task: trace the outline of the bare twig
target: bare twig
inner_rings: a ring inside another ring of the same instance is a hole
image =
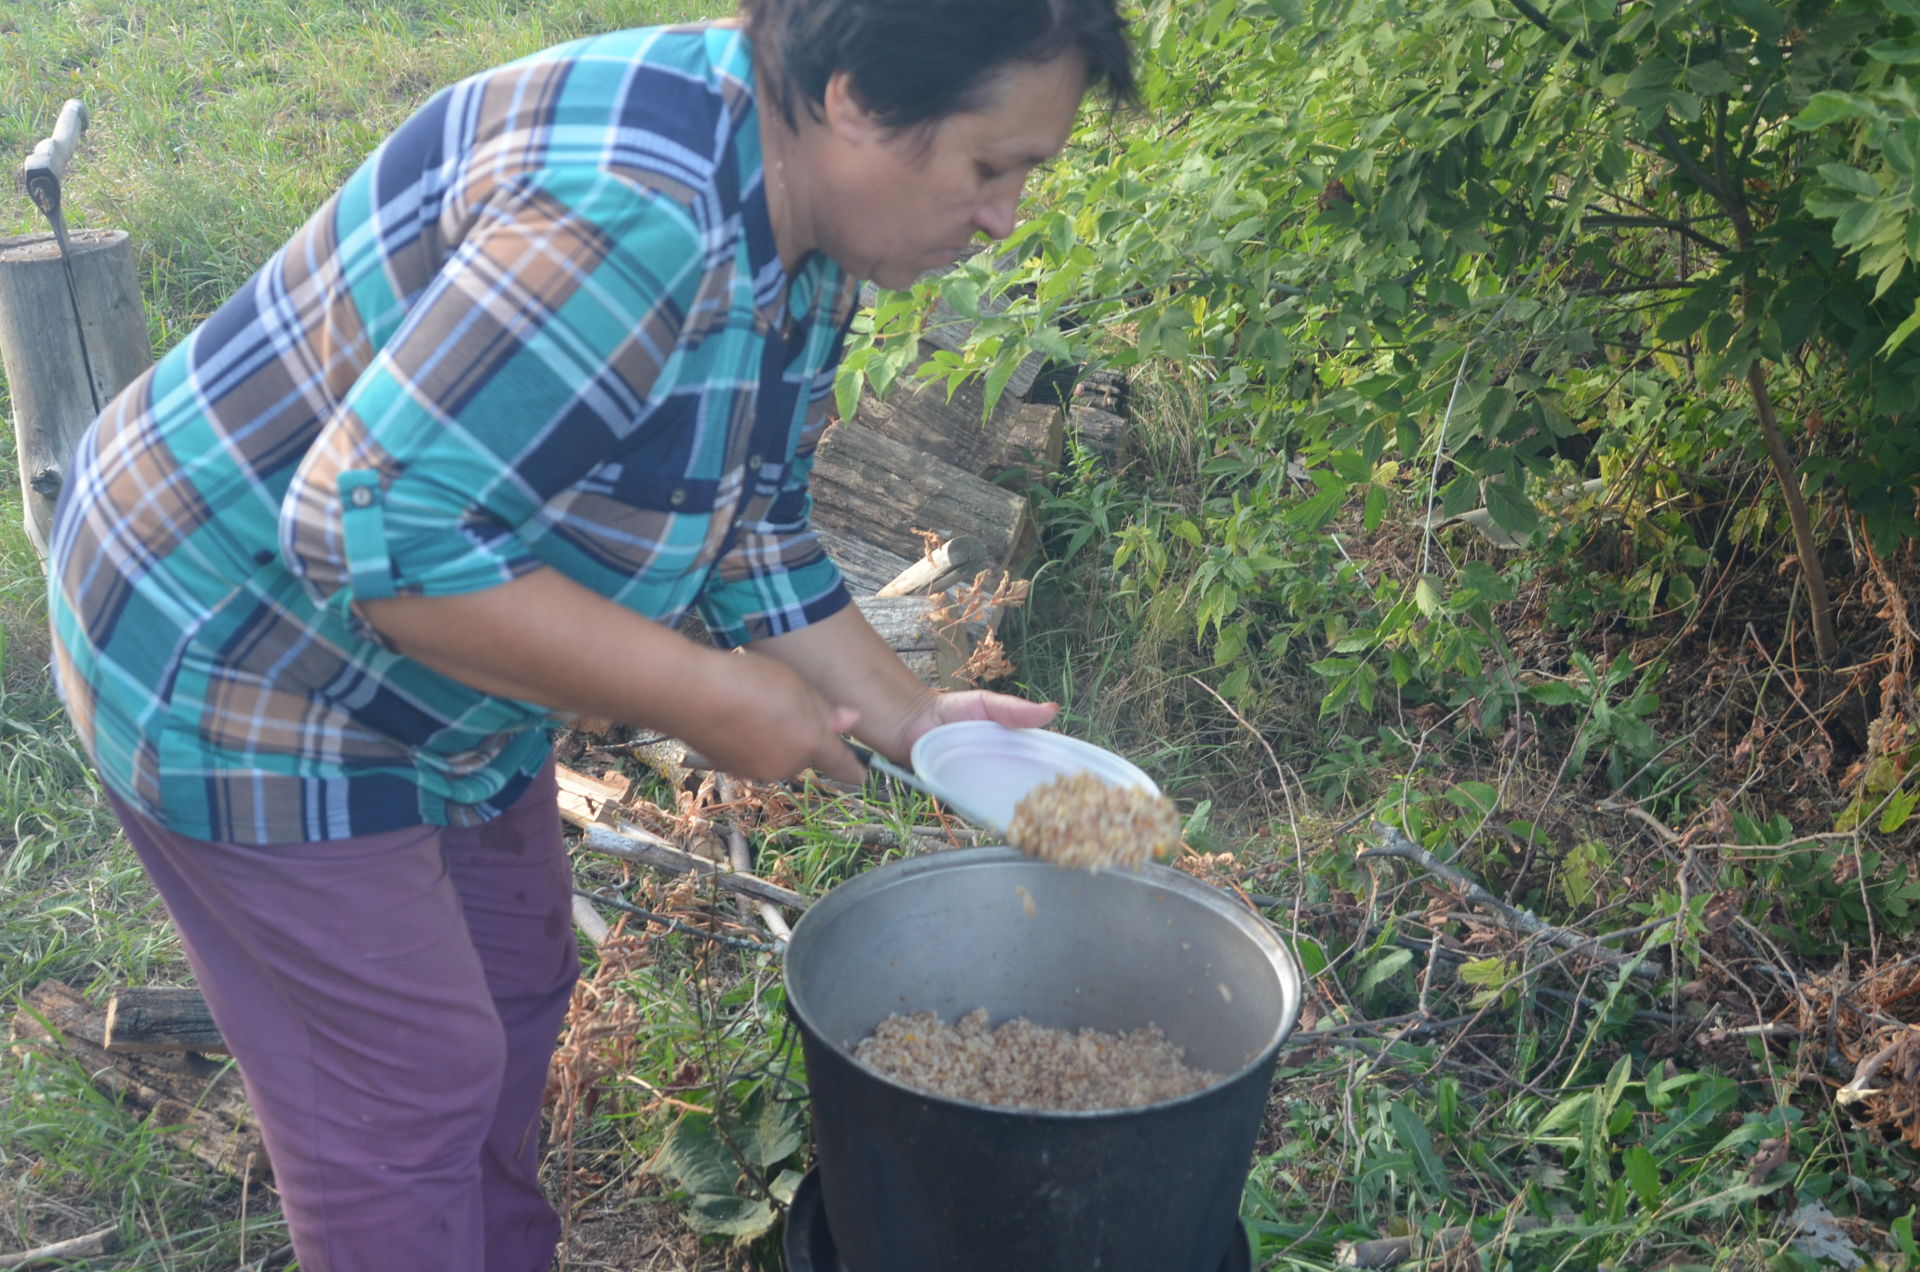
[[[1657,981],[1664,975],[1657,967],[1616,954],[1584,934],[1551,925],[1529,912],[1506,904],[1460,870],[1412,842],[1396,828],[1376,821],[1373,826],[1382,843],[1357,854],[1358,859],[1395,858],[1414,863],[1441,879],[1471,903],[1488,912],[1506,926],[1571,952],[1589,955],[1597,961],[1627,968],[1632,975]]]
[[[718,863],[677,848],[664,839],[629,824],[623,824],[619,830],[603,826],[588,826],[584,831],[581,846],[594,852],[673,873],[690,873],[711,879],[723,888],[793,909],[805,910],[811,903],[808,898],[750,874],[731,870]]]
[[[118,1228],[116,1226],[20,1252],[0,1255],[0,1269],[12,1270],[38,1268],[111,1253],[118,1246]]]
[[[730,862],[735,872],[741,875],[751,875],[754,863],[752,853],[744,834],[736,824],[729,822],[722,825],[722,835],[728,847]],[[791,938],[791,929],[777,907],[768,900],[758,899],[753,903],[759,917],[776,943],[784,944]],[[723,803],[733,804],[735,793],[731,778],[722,776],[719,783],[719,794]]]

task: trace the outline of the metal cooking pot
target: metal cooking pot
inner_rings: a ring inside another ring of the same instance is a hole
[[[1000,847],[952,851],[890,863],[834,888],[796,923],[785,962],[788,1007],[800,1030],[808,1072],[816,1154],[827,1225],[848,1272],[1215,1272],[1239,1230],[1238,1209],[1278,1050],[1298,1019],[1301,990],[1299,967],[1265,921],[1238,901],[1179,872],[1152,865],[1136,873],[1065,870]],[[1143,1107],[1095,1112],[1008,1110],[922,1093],[855,1063],[850,1049],[890,1013],[932,1010],[950,1021],[983,1006],[995,1024],[1020,1014],[1043,1026],[1116,1032],[1157,1024],[1195,1066],[1223,1076],[1199,1093]]]

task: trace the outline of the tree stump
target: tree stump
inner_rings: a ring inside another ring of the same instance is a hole
[[[69,234],[74,293],[70,291],[58,244],[51,232],[0,240],[0,357],[10,392],[28,535],[36,551],[44,556],[54,506],[80,437],[98,413],[94,401],[103,405],[151,364],[150,341],[131,243],[125,231],[83,230]],[[79,325],[75,324],[74,292],[78,297]]]

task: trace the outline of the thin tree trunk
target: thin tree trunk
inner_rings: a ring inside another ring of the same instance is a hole
[[[1822,668],[1831,668],[1837,660],[1838,650],[1829,591],[1814,536],[1807,504],[1775,415],[1762,363],[1757,358],[1749,364],[1746,377],[1760,427],[1788,509],[1800,566],[1808,587],[1816,653]]]

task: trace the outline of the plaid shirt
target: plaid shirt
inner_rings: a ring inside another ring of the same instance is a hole
[[[766,206],[749,41],[734,28],[641,29],[574,42],[467,80],[439,94],[397,131],[231,301],[114,401],[80,445],[56,521],[50,558],[56,678],[81,739],[114,792],[178,834],[251,843],[327,840],[423,824],[472,824],[509,805],[547,757],[554,718],[539,706],[483,694],[398,655],[357,614],[359,599],[467,593],[549,566],[646,616],[677,624],[694,605],[722,645],[793,630],[845,606],[847,592],[808,526],[807,477],[855,294],[852,281],[817,253],[789,280],[778,258]]]

